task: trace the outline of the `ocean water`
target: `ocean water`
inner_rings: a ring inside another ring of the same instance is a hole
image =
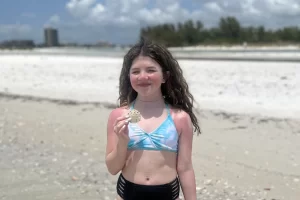
[[[189,85],[197,103],[196,108],[205,109],[244,114],[256,114],[270,117],[289,118],[300,118],[300,64],[296,62],[258,62],[236,61],[191,60],[185,59],[179,61]],[[60,99],[68,99],[87,102],[91,101],[96,102],[105,102],[116,103],[118,96],[118,80],[123,61],[121,56],[111,57],[83,55],[77,56],[63,52],[53,54],[44,52],[43,54],[34,52],[26,53],[10,53],[6,52],[0,55],[0,92],[10,94],[29,95],[41,97]]]
[[[225,47],[203,47],[199,48],[191,47],[186,47],[182,48],[169,48],[173,55],[182,58],[187,57],[198,58],[211,56],[218,57],[230,57],[245,58],[262,57],[285,58],[293,59],[298,58],[300,61],[300,47],[292,47],[278,48],[280,47],[257,48],[231,47],[233,48]],[[0,51],[0,55],[60,55],[94,57],[123,57],[127,52],[129,48],[121,48],[117,47],[113,48],[81,48],[69,47],[57,48],[38,48],[31,50],[14,50],[12,51],[8,50],[4,50]]]

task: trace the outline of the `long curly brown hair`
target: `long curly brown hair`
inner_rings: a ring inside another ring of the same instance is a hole
[[[162,94],[166,103],[177,109],[183,110],[188,113],[191,119],[195,132],[201,133],[197,118],[193,111],[193,106],[194,100],[193,96],[189,91],[189,87],[184,77],[183,76],[183,72],[177,61],[168,50],[167,48],[163,46],[144,39],[142,39],[130,49],[124,57],[123,64],[120,75],[119,80],[119,99],[120,106],[127,106],[133,102],[137,98],[137,93],[132,87],[130,81],[129,74],[132,63],[136,57],[137,58],[140,55],[149,57],[156,61],[161,67],[166,81],[161,86]]]

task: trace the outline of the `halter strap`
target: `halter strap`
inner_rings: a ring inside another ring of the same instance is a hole
[[[168,115],[169,116],[171,116],[169,105],[166,103],[165,103]]]
[[[131,111],[134,107],[135,101],[135,100],[134,100],[131,105],[130,108]]]

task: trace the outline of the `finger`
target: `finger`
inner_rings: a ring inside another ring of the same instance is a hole
[[[119,129],[121,129],[123,126],[128,124],[129,122],[128,118],[127,120],[124,120],[118,123],[116,127]]]
[[[126,130],[128,126],[127,124],[124,124],[121,128],[119,132],[119,133],[123,134],[127,134]]]
[[[121,121],[129,118],[129,115],[126,114],[126,115],[121,116],[117,118],[114,124],[115,125],[116,125]]]
[[[128,124],[126,124],[123,131],[124,134],[127,135],[129,134]]]
[[[124,120],[120,122],[115,126],[114,127],[114,131],[115,133],[119,133],[121,128],[125,125],[127,126],[130,120],[131,119],[126,119],[128,120]]]
[[[119,130],[117,126],[114,126],[113,131],[117,134]]]

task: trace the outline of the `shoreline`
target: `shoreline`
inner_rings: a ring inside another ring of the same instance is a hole
[[[247,56],[243,57],[243,55],[234,56],[234,55],[223,56],[223,55],[218,56],[216,55],[208,55],[204,56],[197,55],[193,56],[191,55],[187,56],[179,55],[176,56],[176,53],[174,53],[174,58],[180,61],[192,60],[197,61],[215,61],[220,62],[224,61],[243,62],[247,61],[248,62],[272,62],[293,63],[299,63],[300,61],[300,53],[299,55],[299,59],[296,55],[295,57],[289,56],[282,57],[278,56],[279,57],[272,56],[268,57],[263,55],[259,56]],[[63,56],[65,57],[72,56],[80,57],[99,58],[123,59],[123,55],[96,55],[98,56],[90,55],[85,55],[69,54],[47,53],[41,53],[39,54],[28,54],[28,56],[33,56],[37,55],[44,56]],[[13,53],[5,54],[0,55],[0,57],[9,55],[10,56],[26,56],[26,53],[20,52],[20,54],[11,54]]]
[[[110,102],[92,101],[83,101],[68,99],[52,98],[39,96],[25,95],[6,93],[0,92],[0,99],[9,100],[21,100],[25,102],[27,101],[40,102],[53,103],[58,105],[73,106],[80,106],[91,105],[97,107],[108,109],[114,109],[118,107],[118,105]],[[232,118],[241,117],[245,117],[245,116],[253,118],[257,118],[261,121],[263,122],[272,121],[277,122],[289,120],[295,121],[300,120],[300,118],[284,117],[269,116],[260,114],[248,113],[243,113],[231,112],[223,110],[211,109],[202,109],[195,107],[195,110],[196,114],[201,115],[201,113],[205,113],[208,112],[212,114],[217,116],[221,116],[228,119]],[[196,106],[197,102],[195,102]]]
[[[179,60],[197,60],[220,61],[233,61],[240,62],[238,61],[257,62],[287,62],[296,63],[300,62],[300,54],[298,59],[296,56],[295,58],[287,57],[268,57],[260,56],[262,57],[247,56],[243,57],[239,56],[199,56],[176,56],[175,58]]]
[[[291,43],[279,44],[273,43],[265,44],[267,43],[259,44],[251,43],[247,43],[245,44],[203,44],[188,46],[176,46],[168,47],[168,49],[173,50],[199,50],[203,49],[204,50],[211,49],[218,50],[222,49],[227,50],[243,50],[247,49],[254,50],[268,50],[272,49],[283,50],[300,50],[300,43],[296,44],[295,43]],[[126,46],[122,47],[121,45],[111,46],[93,46],[89,47],[83,46],[69,46],[47,47],[38,47],[38,46],[31,48],[27,49],[5,48],[0,48],[0,52],[2,50],[9,50],[7,51],[14,50],[20,50],[49,49],[120,49],[127,50],[131,48]]]
[[[238,61],[261,62],[300,62],[300,48],[275,49],[261,48],[262,49],[252,48],[254,49],[241,47],[233,48],[222,48],[224,47],[216,48],[187,47],[179,48],[169,48],[174,57],[179,60],[195,60],[224,61]],[[89,57],[118,58],[122,59],[127,51],[124,49],[100,49],[102,48],[97,49],[76,48],[60,47],[62,48],[36,48],[32,50],[0,50],[0,57],[2,56],[11,55],[15,56],[22,55],[27,55],[54,56],[70,56]]]

